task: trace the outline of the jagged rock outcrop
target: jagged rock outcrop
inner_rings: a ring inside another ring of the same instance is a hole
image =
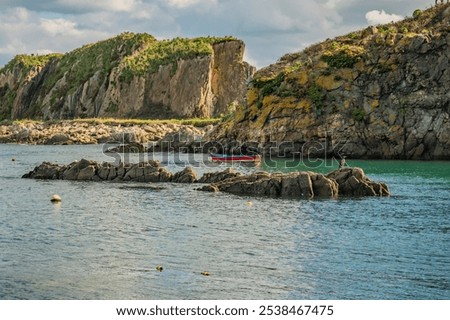
[[[204,174],[197,182],[199,183],[208,184],[217,183],[228,179],[237,177],[242,176],[242,173],[236,171],[231,168],[228,168],[223,171],[217,172],[209,172]]]
[[[298,154],[315,157],[346,156],[353,158],[416,159],[450,159],[450,21],[450,5],[443,4],[424,11],[416,10],[414,16],[396,23],[374,26],[314,45],[301,52],[285,55],[275,64],[259,70],[255,75],[247,95],[247,107],[238,109],[231,120],[219,126],[206,138],[210,141],[215,141],[226,147],[234,142],[258,142],[263,152],[281,155]]]
[[[23,178],[44,179],[57,180],[98,181],[113,181],[118,182],[122,181],[149,182],[171,182],[174,175],[161,165],[159,161],[150,160],[134,164],[128,163],[120,163],[116,165],[108,162],[99,163],[91,160],[81,159],[80,161],[76,161],[68,165],[63,165],[44,162],[33,170],[23,176]]]
[[[354,197],[367,196],[390,196],[388,187],[383,183],[374,182],[369,179],[360,168],[344,168],[331,172],[327,176],[312,172],[296,172],[287,174],[275,173],[259,172],[249,175],[237,175],[224,180],[212,183],[199,189],[200,191],[215,192],[221,191],[238,195],[282,197],[306,199],[317,198],[335,198],[339,196],[350,196]]]
[[[187,167],[181,171],[174,174],[172,180],[172,182],[179,183],[193,183],[197,181],[197,176],[193,168],[188,166],[189,167]]]
[[[339,186],[339,195],[354,196],[388,196],[390,193],[388,188],[386,184],[372,181],[366,176],[361,168],[344,168],[332,172],[325,176],[330,179],[335,180]]]
[[[156,118],[173,118],[212,117],[227,113],[230,107],[242,103],[245,97],[247,82],[256,69],[243,61],[244,51],[244,42],[230,37],[224,38],[209,37],[190,39],[177,38],[172,40],[157,41],[154,37],[144,34],[123,33],[117,37],[82,47],[64,55],[54,54],[45,56],[19,55],[0,71],[0,119],[34,118],[45,119],[65,119],[93,117],[137,118],[141,117]]]
[[[286,174],[278,173],[258,172],[248,175],[244,175],[229,168],[222,172],[205,173],[199,180],[192,167],[187,167],[173,175],[157,161],[150,160],[134,164],[120,163],[116,165],[106,162],[100,163],[93,161],[82,159],[67,165],[61,165],[44,162],[22,177],[24,178],[73,180],[82,181],[150,182],[197,183],[211,183],[198,189],[199,191],[216,192],[220,191],[238,195],[298,198],[302,199],[321,198],[335,198],[339,196],[390,196],[389,189],[385,184],[371,181],[360,168],[345,168],[334,171],[325,176],[314,172],[297,172]]]

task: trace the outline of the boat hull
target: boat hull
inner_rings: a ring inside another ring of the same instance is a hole
[[[235,155],[215,154],[210,154],[210,157],[211,161],[218,162],[260,162],[261,160],[261,156],[259,155]]]

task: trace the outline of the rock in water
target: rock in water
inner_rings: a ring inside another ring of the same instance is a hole
[[[231,168],[227,168],[227,169],[221,172],[213,172],[205,173],[198,181],[198,183],[209,183],[209,184],[218,182],[223,181],[230,178],[234,178],[242,175],[242,174],[236,171]]]
[[[196,190],[214,192],[220,191],[238,195],[253,196],[280,197],[304,199],[319,198],[335,198],[339,196],[389,196],[390,192],[386,184],[372,181],[367,177],[361,168],[342,168],[325,175],[313,172],[295,172],[286,174],[278,173],[258,172],[248,175],[243,175],[228,169],[222,172],[214,173],[206,173],[202,178],[198,179],[192,167],[188,167],[174,174],[170,172],[158,162],[151,160],[134,164],[127,164],[121,163],[116,166],[109,163],[100,163],[83,159],[66,166],[44,162],[22,177],[24,178],[76,180],[83,181],[118,181],[149,182],[155,183],[159,182],[190,183],[215,181]],[[246,205],[251,206],[251,201]]]
[[[286,174],[260,172],[244,176],[244,175],[228,178],[222,181],[216,182],[198,189],[199,191],[215,192],[220,191],[238,195],[301,198],[309,199],[312,198],[335,198],[339,196],[390,196],[388,187],[383,183],[374,182],[369,179],[360,168],[346,168],[334,171],[327,175],[320,174],[312,172],[298,172]]]
[[[360,168],[343,168],[332,172],[327,175],[327,178],[333,179],[338,183],[339,187],[339,196],[389,196],[390,194],[389,190],[386,184],[372,181],[365,175],[364,171]]]
[[[195,172],[192,167],[186,167],[185,169],[177,173],[173,176],[173,178],[172,182],[179,183],[193,183],[197,181],[196,173]]]

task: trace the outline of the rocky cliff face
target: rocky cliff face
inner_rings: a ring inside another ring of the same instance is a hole
[[[246,85],[255,69],[243,61],[244,45],[242,41],[231,38],[214,38],[178,39],[158,41],[150,35],[125,33],[114,38],[80,48],[64,55],[36,56],[18,56],[0,71],[0,118],[15,119],[22,118],[61,119],[84,117],[147,117],[151,118],[186,117],[212,117],[228,112],[229,108],[241,103],[245,99]]]
[[[450,159],[450,5],[439,5],[426,11],[416,10],[412,17],[397,23],[372,27],[315,45],[301,52],[284,56],[275,64],[258,71],[255,75],[247,95],[247,106],[238,110],[232,119],[218,127],[208,138],[226,145],[234,141],[259,143],[266,153],[283,154],[296,153],[306,156],[346,156],[356,158],[415,159]]]

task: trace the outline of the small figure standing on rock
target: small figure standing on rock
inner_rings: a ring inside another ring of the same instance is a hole
[[[343,169],[342,168],[347,166],[345,158],[347,157],[343,156],[339,161],[339,169]]]

